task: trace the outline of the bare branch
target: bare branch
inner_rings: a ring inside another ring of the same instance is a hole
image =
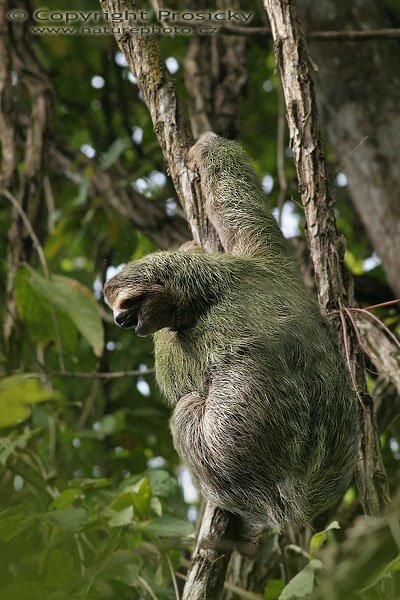
[[[150,369],[142,370],[128,370],[124,371],[104,372],[74,372],[62,371],[60,372],[54,371],[49,372],[44,370],[44,374],[53,377],[73,378],[92,379],[114,379],[126,377],[137,377],[149,375],[154,373],[154,369]]]
[[[306,37],[308,39],[324,41],[339,41],[354,42],[375,40],[400,39],[400,28],[379,28],[381,29],[359,30],[347,30],[339,31],[335,30],[317,31],[311,31],[307,32]],[[220,22],[215,22],[218,29],[218,33],[229,36],[234,35],[239,35],[261,37],[272,37],[272,30],[268,27],[253,27],[229,24],[229,23],[220,24]],[[204,26],[204,21],[190,21],[191,27],[199,27]],[[187,21],[183,21],[175,20],[174,23],[178,25],[187,26]]]

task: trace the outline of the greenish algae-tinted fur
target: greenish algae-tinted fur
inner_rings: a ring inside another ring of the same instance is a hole
[[[207,202],[206,209],[228,253],[214,254],[171,252],[156,253],[129,264],[107,284],[105,294],[113,308],[140,289],[140,307],[135,309],[138,322],[137,331],[154,332],[157,381],[172,410],[171,426],[175,447],[192,472],[204,495],[218,505],[240,515],[251,529],[298,527],[337,502],[351,481],[359,442],[358,411],[345,366],[325,318],[321,316],[318,304],[304,289],[289,246],[266,205],[261,187],[248,158],[237,143],[206,134],[192,148],[190,158],[198,167]],[[154,287],[159,295],[157,308],[146,299]]]

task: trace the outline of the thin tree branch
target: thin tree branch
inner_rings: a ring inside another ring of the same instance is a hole
[[[44,255],[43,249],[25,212],[22,207],[13,196],[9,191],[3,188],[4,189],[0,189],[0,194],[7,198],[11,203],[21,218],[30,236],[33,243],[35,249],[37,253],[46,279],[50,279],[50,275],[48,267],[47,262]]]
[[[287,180],[285,172],[285,133],[286,129],[285,110],[285,104],[281,85],[279,85],[279,97],[278,101],[279,103],[277,129],[277,169],[279,185],[279,194],[277,203],[279,223],[280,227],[282,223],[282,212],[287,190]]]
[[[77,378],[88,379],[114,379],[126,377],[136,377],[148,375],[155,373],[153,368],[141,371],[141,370],[114,371],[106,372],[76,372],[60,371],[62,372],[54,371],[44,371],[44,374],[51,377]]]
[[[338,41],[357,42],[362,41],[396,39],[400,38],[400,28],[380,28],[382,29],[360,30],[348,30],[340,31],[336,30],[316,31],[311,31],[307,32],[305,37],[308,39],[324,41]],[[263,37],[267,36],[272,38],[273,34],[270,27],[255,27],[236,25],[225,23],[221,25],[219,21],[212,22],[220,34],[229,35],[243,35],[248,36]],[[196,21],[194,20],[190,22],[190,27],[197,28],[204,27],[204,21]],[[188,26],[188,21],[175,20],[174,25]]]

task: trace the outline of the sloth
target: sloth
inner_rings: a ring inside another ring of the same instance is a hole
[[[338,502],[351,481],[359,442],[358,410],[346,368],[325,317],[321,315],[317,302],[304,288],[291,250],[266,204],[262,188],[249,159],[238,143],[208,133],[202,135],[189,152],[190,165],[197,169],[206,202],[206,211],[222,242],[225,253],[165,251],[154,253],[126,265],[121,272],[107,282],[104,291],[106,300],[113,310],[116,324],[123,328],[132,328],[138,336],[154,336],[156,380],[172,412],[170,424],[175,448],[192,473],[205,498],[238,516],[248,537],[267,530],[296,530]]]

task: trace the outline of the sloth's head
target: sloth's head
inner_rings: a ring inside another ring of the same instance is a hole
[[[130,263],[124,267],[122,271],[108,281],[104,288],[105,299],[113,311],[115,323],[122,328],[134,329],[136,334],[142,337],[150,335],[163,328],[167,327],[173,330],[179,330],[190,324],[191,320],[188,310],[182,305],[182,301],[161,281],[155,278],[150,266],[144,259]]]

